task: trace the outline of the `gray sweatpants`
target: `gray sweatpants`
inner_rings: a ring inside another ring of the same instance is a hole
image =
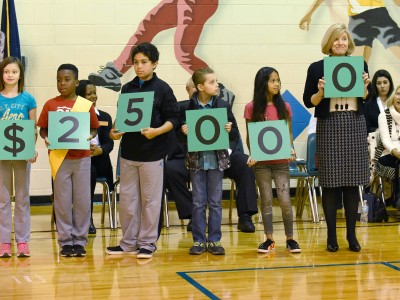
[[[14,174],[15,196],[14,221],[14,230],[16,242],[28,242],[30,239],[30,198],[29,194],[30,174],[31,164],[24,160],[1,160],[0,163],[0,243],[11,243],[12,221],[11,196],[11,187],[13,172]]]
[[[85,246],[87,243],[88,231],[90,223],[91,200],[90,197],[90,181],[91,157],[84,157],[84,158],[72,160],[70,159],[64,159],[54,181],[54,208],[56,219],[57,230],[59,238],[58,242],[61,247],[65,245],[78,245]]]
[[[163,173],[164,171],[163,160],[151,162],[144,162],[132,161],[120,158],[120,206],[119,210],[120,220],[123,236],[120,242],[120,247],[125,251],[131,251],[142,248],[155,252],[156,248],[155,244],[158,237],[158,226],[159,222],[161,205],[163,184]]]

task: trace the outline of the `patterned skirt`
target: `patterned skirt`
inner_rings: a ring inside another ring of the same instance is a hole
[[[366,123],[364,116],[353,112],[338,112],[330,114],[328,118],[319,118],[317,122],[316,143],[317,141],[318,173],[319,181],[322,187],[329,187],[356,186],[368,184],[370,175],[369,168],[368,145]]]

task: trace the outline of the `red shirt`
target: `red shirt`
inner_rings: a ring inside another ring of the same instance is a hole
[[[48,112],[53,111],[69,112],[75,104],[75,100],[63,99],[60,95],[55,98],[48,100],[45,104],[38,120],[37,125],[42,128],[48,129]],[[90,150],[85,150],[69,149],[65,158],[70,159],[79,159],[85,157],[90,157]],[[90,128],[96,129],[99,128],[99,123],[93,106],[91,106],[90,111]]]

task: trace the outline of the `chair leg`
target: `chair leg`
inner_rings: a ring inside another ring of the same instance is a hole
[[[117,229],[118,227],[117,210],[117,190],[119,183],[119,179],[117,179],[117,180],[114,184],[114,188],[112,194],[112,203],[113,221],[113,225],[111,229]]]
[[[312,194],[313,198],[314,211],[315,215],[315,222],[313,223],[319,223],[320,219],[319,214],[318,204],[316,192],[315,185],[315,181],[316,181],[315,177],[312,177],[311,180],[312,180],[311,185]]]
[[[314,203],[314,201],[312,189],[310,182],[311,179],[310,178],[307,180],[308,190],[308,197],[309,197],[311,213],[312,213],[313,223],[317,224],[318,223],[319,223],[318,213],[316,211],[316,207]]]
[[[105,213],[105,207],[106,201],[105,190],[104,192],[105,188],[103,182],[102,184],[103,189],[102,200],[102,205],[101,220],[101,224],[104,225]]]
[[[232,215],[233,203],[235,196],[235,184],[233,180],[231,180],[231,187],[230,194],[229,211],[229,224],[232,225]]]
[[[106,182],[103,186],[103,195],[105,195],[107,199],[108,211],[109,216],[110,228],[113,228],[114,224],[112,211],[111,198],[110,191],[109,187],[107,183]]]

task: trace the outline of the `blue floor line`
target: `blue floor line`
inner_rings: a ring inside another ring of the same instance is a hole
[[[187,281],[189,283],[192,285],[205,295],[211,299],[216,300],[220,299],[216,296],[210,291],[196,281],[188,275],[187,276],[187,272],[177,272],[177,274]]]
[[[400,267],[396,266],[389,262],[386,262],[382,263],[382,264],[397,271],[400,271]],[[397,263],[399,262],[395,262],[393,263]]]
[[[265,271],[281,269],[302,269],[311,268],[330,267],[351,266],[374,265],[381,265],[394,269],[392,270],[400,271],[400,267],[393,265],[395,263],[400,263],[400,261],[394,261],[390,262],[367,262],[355,263],[333,264],[310,265],[300,266],[286,266],[266,268],[241,268],[237,269],[215,270],[200,270],[184,272],[177,272],[177,274],[187,281],[190,284],[196,288],[205,295],[211,299],[220,299],[195,280],[187,274],[212,273],[235,272],[242,271],[253,271],[257,270],[260,271],[265,270]]]

